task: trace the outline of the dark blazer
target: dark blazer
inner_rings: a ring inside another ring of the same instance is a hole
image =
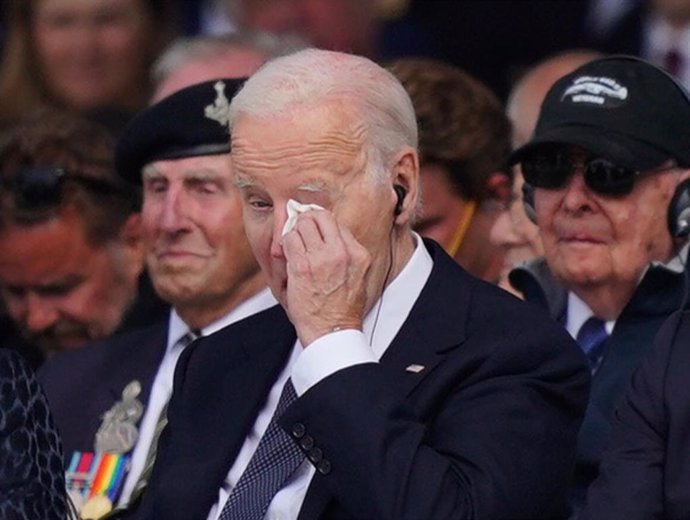
[[[690,395],[688,389],[690,358],[690,311],[671,315],[660,331],[653,349],[634,376],[625,396],[615,414],[613,431],[601,465],[599,478],[593,483],[587,497],[587,504],[581,519],[634,520],[674,520],[687,519],[690,515],[690,465],[687,460],[690,449]]]
[[[470,276],[433,243],[427,241],[434,263],[432,274],[407,319],[380,362],[349,367],[322,380],[292,404],[281,420],[288,433],[299,423],[313,442],[323,453],[321,468],[313,478],[300,513],[300,520],[327,519],[428,520],[442,518],[556,518],[565,515],[565,497],[574,458],[576,437],[587,399],[589,375],[583,355],[564,330],[536,308]],[[297,337],[283,310],[277,306],[205,338],[183,353],[176,371],[174,392],[169,411],[169,426],[163,433],[150,484],[139,510],[127,518],[176,520],[204,519],[215,502],[220,488]],[[418,374],[405,369],[412,363],[426,367]]]
[[[0,349],[0,517],[4,520],[64,520],[67,514],[65,485],[60,440],[52,419],[46,400],[30,368],[20,355],[7,349]]]
[[[168,322],[166,318],[149,327],[118,335],[82,348],[61,353],[48,360],[38,372],[38,378],[44,389],[62,437],[65,457],[68,462],[74,451],[94,451],[95,435],[101,423],[103,414],[121,399],[124,387],[133,380],[138,380],[143,388],[139,399],[143,404],[147,404],[152,384],[165,350],[167,338]]]
[[[590,399],[579,435],[571,498],[572,506],[579,511],[583,506],[588,487],[598,475],[602,455],[612,427],[613,414],[625,391],[634,372],[651,349],[656,335],[666,319],[680,306],[684,290],[684,273],[675,272],[661,265],[650,265],[632,297],[617,319],[614,329],[605,345],[605,354],[599,367],[591,382]],[[524,294],[526,299],[546,307],[552,317],[564,323],[567,310],[567,291],[555,281],[544,261],[539,261],[514,269],[510,275],[511,282]]]

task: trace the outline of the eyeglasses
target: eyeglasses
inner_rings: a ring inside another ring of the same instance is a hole
[[[521,163],[522,172],[526,182],[536,188],[555,190],[563,188],[576,169],[582,169],[585,183],[589,189],[598,194],[607,196],[618,197],[630,194],[633,190],[635,179],[643,174],[652,174],[675,168],[678,165],[664,166],[650,170],[641,171],[619,166],[606,159],[600,158],[589,159],[583,162],[575,162],[569,152],[563,151],[548,150],[533,153],[526,156]]]
[[[36,166],[20,170],[12,179],[4,184],[12,190],[16,209],[36,211],[46,210],[56,207],[61,203],[64,185],[68,180],[76,182],[93,191],[121,196],[125,195],[123,188],[117,185],[101,179],[70,174],[64,168]]]

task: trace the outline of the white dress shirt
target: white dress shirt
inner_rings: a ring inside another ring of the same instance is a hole
[[[304,350],[298,339],[286,366],[272,387],[266,403],[257,418],[219,492],[218,500],[209,511],[208,520],[217,520],[230,493],[247,466],[274,413],[285,382],[290,376],[298,396],[325,378],[339,370],[362,363],[377,363],[405,321],[431,273],[433,262],[419,235],[414,234],[416,245],[415,251],[404,268],[385,290],[383,295],[366,316],[363,323],[363,330],[343,330],[324,335]],[[272,500],[264,517],[269,520],[295,520],[303,503],[309,484],[315,472],[314,468],[306,459]]]
[[[587,304],[576,295],[571,292],[568,295],[568,299],[566,329],[575,340],[582,326],[589,318],[594,316],[594,314]],[[615,320],[605,322],[604,326],[609,336],[610,336],[615,325]]]
[[[140,425],[139,438],[133,451],[130,466],[118,504],[122,507],[128,503],[133,489],[143,470],[145,462],[161,411],[169,400],[172,393],[173,380],[176,363],[184,348],[179,342],[190,330],[173,308],[170,315],[166,350],[155,377],[148,402]],[[265,289],[243,302],[226,315],[201,330],[199,336],[207,336],[229,325],[278,304],[269,289]]]

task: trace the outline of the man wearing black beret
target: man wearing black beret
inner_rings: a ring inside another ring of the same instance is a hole
[[[123,178],[143,184],[142,222],[147,266],[156,292],[174,307],[168,319],[126,336],[113,339],[56,360],[42,372],[42,381],[63,436],[67,456],[77,451],[77,458],[68,459],[68,486],[84,517],[96,518],[109,511],[115,503],[125,506],[142,494],[154,455],[157,438],[164,425],[175,365],[182,350],[197,337],[211,334],[234,322],[275,304],[245,238],[239,195],[232,184],[227,121],[229,102],[243,80],[222,79],[191,86],[170,96],[139,114],[126,128],[116,151],[116,169]],[[129,472],[113,471],[110,488],[99,484],[97,477],[89,481],[87,474],[95,472],[88,452],[118,454],[117,463],[129,464]]]

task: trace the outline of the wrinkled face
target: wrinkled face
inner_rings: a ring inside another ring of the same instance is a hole
[[[112,104],[119,106],[128,106],[132,103],[131,96],[141,96],[146,84],[148,63],[151,52],[152,22],[142,0],[37,0],[33,25],[32,41],[35,45],[36,58],[46,84],[53,95],[68,106],[82,110]]]
[[[367,293],[370,297],[379,293],[381,280],[389,264],[388,258],[394,217],[392,211],[394,195],[391,182],[374,180],[366,170],[364,143],[365,133],[361,123],[341,108],[326,104],[311,110],[300,111],[280,119],[264,120],[241,114],[233,127],[232,148],[236,182],[241,189],[246,230],[251,246],[277,300],[286,308],[287,269],[280,236],[286,219],[286,203],[291,198],[303,203],[313,203],[333,212],[339,225],[347,227],[372,256],[372,267],[368,275]]]
[[[422,195],[421,215],[414,227],[421,235],[432,239],[442,245],[449,254],[454,255],[459,250],[464,233],[471,222],[473,212],[468,201],[457,195],[447,178],[447,173],[444,167],[437,164],[425,164],[420,167],[420,180]]]
[[[500,276],[500,280],[506,280],[509,272],[516,266],[521,263],[543,255],[543,249],[539,235],[539,228],[528,219],[524,209],[522,187],[525,182],[518,166],[514,170],[514,178],[510,202],[506,210],[502,212],[496,220],[491,230],[490,238],[492,242],[505,250],[504,262]]]
[[[125,245],[115,241],[101,247],[88,244],[80,217],[73,211],[66,211],[59,218],[33,226],[10,229],[0,232],[0,289],[8,312],[26,338],[48,351],[61,350],[77,347],[88,341],[102,338],[111,334],[119,324],[135,293],[141,262],[133,266],[131,257],[124,252]]]
[[[221,307],[237,291],[240,284],[256,274],[258,270],[245,236],[242,221],[242,210],[238,192],[232,183],[230,159],[226,154],[157,161],[145,167],[143,177],[144,198],[142,216],[147,263],[155,289],[163,299],[180,308],[206,306]]]
[[[678,169],[641,176],[636,180],[631,194],[619,197],[606,196],[595,193],[584,182],[582,167],[578,166],[563,188],[554,190],[535,188],[535,209],[547,261],[554,274],[568,287],[577,292],[577,288],[614,287],[618,284],[636,284],[648,263],[654,260],[668,261],[674,253],[666,219],[667,209],[679,179]],[[581,163],[588,158],[582,150],[571,150],[574,163]]]

